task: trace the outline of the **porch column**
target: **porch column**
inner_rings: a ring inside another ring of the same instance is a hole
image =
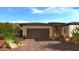
[[[25,26],[23,26],[23,27],[22,31],[23,29],[22,36],[26,37],[27,35],[27,30]]]
[[[53,27],[49,28],[49,38],[52,38],[53,34],[52,36],[53,32],[52,28]]]

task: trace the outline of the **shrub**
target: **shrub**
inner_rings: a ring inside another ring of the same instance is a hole
[[[9,45],[13,43],[14,42],[13,38],[16,34],[19,30],[20,32],[20,28],[19,27],[9,23],[0,23],[0,33],[2,37],[4,37],[5,40]]]
[[[72,32],[72,37],[70,39],[71,42],[77,44],[79,43],[79,27],[76,27]]]
[[[21,44],[23,40],[20,38],[15,38],[14,41],[16,44]]]

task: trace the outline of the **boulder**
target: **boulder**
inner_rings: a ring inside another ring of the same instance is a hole
[[[18,45],[14,43],[12,43],[8,45],[10,46],[8,47],[13,48],[18,48]]]

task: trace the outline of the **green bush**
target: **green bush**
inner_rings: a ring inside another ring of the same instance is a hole
[[[72,37],[70,39],[71,42],[74,43],[79,43],[79,27],[76,27],[72,32]]]
[[[75,37],[79,37],[79,27],[76,27],[72,32],[72,36]]]
[[[16,44],[21,44],[23,40],[20,38],[15,38],[14,41]]]
[[[0,23],[0,34],[3,38],[4,37],[5,40],[9,45],[14,42],[13,38],[16,34],[19,30],[20,32],[20,28],[17,26],[13,24],[9,23]]]

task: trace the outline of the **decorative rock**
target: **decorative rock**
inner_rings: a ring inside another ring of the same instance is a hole
[[[2,46],[6,44],[7,43],[3,40],[0,40],[0,46]]]
[[[68,42],[69,40],[69,38],[67,38],[64,40]]]
[[[17,48],[19,46],[17,44],[13,43],[12,42],[9,46],[11,47],[9,48]]]

